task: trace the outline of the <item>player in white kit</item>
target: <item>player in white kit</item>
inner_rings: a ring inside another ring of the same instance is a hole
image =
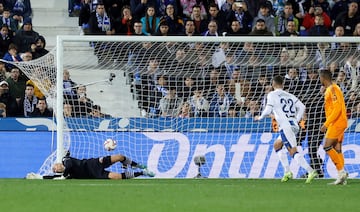
[[[280,135],[274,143],[274,150],[278,155],[281,163],[284,168],[284,175],[281,181],[285,182],[292,178],[293,175],[290,169],[289,162],[286,153],[281,149],[285,146],[289,152],[291,157],[303,168],[308,172],[308,176],[305,183],[310,183],[317,175],[316,170],[312,169],[305,159],[302,154],[297,151],[297,142],[296,137],[299,131],[299,127],[298,124],[303,116],[305,110],[305,106],[298,98],[291,94],[283,90],[283,85],[284,81],[282,76],[275,76],[272,81],[272,85],[275,91],[271,91],[267,96],[267,101],[266,106],[261,115],[255,117],[255,121],[260,120],[268,116],[272,113],[279,126]]]

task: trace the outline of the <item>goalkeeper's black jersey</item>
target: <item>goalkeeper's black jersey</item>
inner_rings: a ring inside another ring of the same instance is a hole
[[[99,162],[99,158],[83,159],[78,159],[70,157],[64,157],[62,162],[65,167],[65,172],[64,170],[63,176],[67,178],[67,179],[71,178],[78,179],[108,179],[108,174],[109,172],[104,170],[104,166]]]

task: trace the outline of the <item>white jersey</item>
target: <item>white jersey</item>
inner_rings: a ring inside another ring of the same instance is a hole
[[[260,119],[273,113],[275,117],[275,120],[279,123],[279,128],[283,129],[287,127],[296,126],[301,119],[303,115],[305,108],[304,104],[295,96],[281,89],[277,89],[267,94],[267,101],[266,106],[260,117]]]

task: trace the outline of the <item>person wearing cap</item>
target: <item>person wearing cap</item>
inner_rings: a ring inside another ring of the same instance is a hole
[[[0,84],[0,102],[5,104],[6,105],[7,115],[9,117],[14,117],[18,116],[19,111],[18,109],[18,105],[15,99],[10,95],[9,90],[9,86],[8,82],[4,81],[1,81]]]
[[[254,18],[253,23],[253,29],[255,28],[257,21],[257,20],[262,19],[266,22],[265,23],[267,30],[271,32],[275,35],[275,19],[273,15],[271,13],[271,6],[273,6],[269,3],[267,2],[260,5],[260,9],[257,16]]]
[[[14,42],[18,48],[18,52],[21,53],[23,53],[29,50],[30,50],[32,44],[35,43],[36,43],[36,41],[39,37],[39,33],[33,30],[32,26],[32,22],[30,18],[25,18],[23,24],[24,24],[21,29],[18,30],[14,38]]]

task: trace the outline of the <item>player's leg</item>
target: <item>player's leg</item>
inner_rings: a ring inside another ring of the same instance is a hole
[[[306,182],[306,183],[310,183],[317,175],[317,172],[312,168],[310,166],[307,162],[302,154],[297,151],[297,142],[295,134],[297,129],[293,128],[291,128],[283,129],[281,133],[282,139],[284,144],[288,150],[292,158],[303,168],[308,172],[308,176]]]
[[[317,171],[320,178],[324,177],[322,166],[323,165],[323,161],[321,157],[319,156],[318,151],[320,145],[323,139],[323,136],[321,135],[314,135],[312,132],[308,137],[308,152],[310,160],[310,166]]]
[[[155,175],[155,174],[151,172],[146,169],[138,172],[126,171],[123,173],[109,172],[108,174],[108,178],[111,179],[121,180],[122,179],[131,179],[139,176],[143,176],[154,177]]]
[[[119,154],[115,155],[111,155],[111,162],[110,166],[111,165],[117,162],[121,162],[124,166],[128,166],[128,165],[132,167],[143,169],[147,168],[145,167],[147,166],[138,163],[123,155]]]
[[[282,147],[284,146],[281,139],[281,135],[274,143],[274,150],[278,156],[281,163],[284,169],[284,174],[281,180],[281,182],[286,182],[294,177],[290,169],[287,153],[287,151]]]

